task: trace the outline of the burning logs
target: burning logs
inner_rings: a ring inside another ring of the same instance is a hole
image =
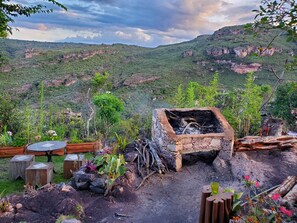
[[[266,137],[256,136],[246,136],[246,137],[238,139],[235,141],[235,145],[236,151],[240,151],[261,150],[267,150],[278,149],[282,150],[294,148],[297,148],[297,137],[291,136],[270,137],[270,136]]]
[[[284,202],[292,206],[297,203],[297,176],[288,176],[282,183],[280,186],[271,192],[270,191],[270,195],[276,194],[280,194],[281,197],[283,197]]]

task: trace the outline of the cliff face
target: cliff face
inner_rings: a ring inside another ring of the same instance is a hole
[[[284,49],[280,48],[271,47],[267,48],[258,46],[248,45],[246,46],[240,46],[232,48],[224,47],[214,47],[208,48],[206,49],[206,53],[207,55],[216,57],[221,56],[225,54],[235,55],[235,57],[241,58],[245,58],[245,57],[254,53],[255,53],[260,56],[271,56],[275,54],[276,53],[282,53]]]

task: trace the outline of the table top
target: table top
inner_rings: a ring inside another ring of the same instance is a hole
[[[33,151],[44,152],[57,150],[62,148],[66,147],[66,142],[62,141],[42,141],[44,142],[40,142],[32,144],[27,147],[27,150]]]

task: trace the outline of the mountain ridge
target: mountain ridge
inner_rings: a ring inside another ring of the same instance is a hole
[[[208,84],[214,72],[219,72],[221,88],[241,87],[244,82],[246,71],[254,71],[257,84],[273,84],[275,80],[270,71],[271,67],[279,72],[286,61],[293,54],[297,53],[296,43],[287,43],[285,37],[280,37],[271,47],[263,57],[253,55],[264,49],[275,34],[270,33],[260,36],[255,36],[246,32],[243,26],[232,26],[219,29],[211,35],[203,35],[185,42],[149,48],[131,45],[117,44],[109,45],[103,44],[99,45],[68,43],[53,43],[0,39],[0,49],[9,59],[8,64],[0,67],[0,89],[8,92],[21,99],[21,105],[28,103],[35,105],[38,98],[38,89],[41,81],[45,82],[45,94],[48,105],[54,103],[62,107],[67,106],[78,110],[83,109],[87,90],[91,85],[91,79],[96,72],[108,71],[111,75],[110,80],[112,84],[111,90],[125,101],[129,112],[137,112],[142,106],[146,110],[160,106],[168,106],[167,99],[174,94],[179,83],[185,85],[190,81],[196,81],[202,84]],[[285,80],[297,80],[293,72],[287,72]]]

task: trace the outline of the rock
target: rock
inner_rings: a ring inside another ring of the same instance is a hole
[[[195,63],[199,65],[205,66],[210,63],[207,61],[198,61]]]
[[[218,39],[225,36],[238,35],[243,35],[244,33],[244,28],[242,27],[238,27],[234,26],[232,27],[225,27],[218,30],[214,32],[214,33],[211,38],[212,39]]]
[[[213,166],[217,172],[219,172],[223,170],[221,169],[226,169],[228,166],[226,161],[222,159],[218,156],[217,156],[215,160],[213,162]]]
[[[154,76],[145,76],[142,74],[133,74],[132,76],[126,79],[123,83],[124,86],[134,86],[145,83],[149,83],[154,81],[160,79],[160,77]]]
[[[248,175],[253,179],[259,181],[261,185],[265,185],[266,188],[274,186],[282,182],[287,176],[296,175],[297,171],[297,151],[293,149],[292,150],[284,151],[277,150],[271,151],[256,151],[236,152],[234,156],[230,161],[232,174],[238,179],[242,180],[243,176]]]
[[[243,58],[250,54],[251,54],[251,53],[256,51],[256,47],[254,46],[247,46],[241,47],[242,46],[233,48],[234,54],[235,52],[236,57]]]
[[[15,207],[17,208],[15,209],[19,209],[23,207],[24,206],[20,203],[17,203]]]
[[[101,176],[103,177],[101,178],[97,178],[93,181],[91,183],[90,188],[93,187],[93,188],[95,187],[103,189],[107,188],[106,187],[106,181],[107,181],[106,177]]]
[[[125,161],[130,162],[134,162],[136,159],[138,155],[137,152],[133,151],[135,152],[131,152],[127,153],[124,155]]]
[[[253,63],[246,65],[248,64],[234,64],[236,63],[232,64],[231,69],[232,70],[237,73],[241,74],[245,74],[250,72],[254,72],[260,70],[260,69],[262,65],[258,63]]]
[[[24,53],[24,57],[27,59],[32,58],[34,56],[40,55],[41,53],[41,51],[39,51],[33,48],[29,49],[26,49]]]
[[[13,71],[12,70],[12,66],[11,66],[7,64],[6,65],[2,65],[0,68],[0,72],[5,73]]]
[[[72,186],[68,185],[64,185],[61,190],[63,192],[69,192],[74,189]]]
[[[261,125],[261,134],[264,136],[282,136],[284,132],[285,134],[286,132],[286,127],[284,122],[282,119],[274,118],[266,118]]]
[[[104,187],[104,189],[102,188],[95,187],[91,185],[90,185],[89,189],[93,192],[97,194],[104,194],[106,190]]]
[[[125,174],[125,176],[129,184],[133,184],[137,178],[136,172],[131,171],[127,170]]]
[[[61,222],[62,223],[81,223],[81,221],[74,218],[70,219],[66,219]]]
[[[206,49],[207,56],[208,55],[210,55],[215,57],[220,56],[225,54],[229,54],[230,52],[228,48],[226,47],[214,47]]]
[[[192,57],[193,55],[193,51],[191,50],[186,50],[188,51],[184,51],[182,54],[183,59],[184,58],[188,57]]]

